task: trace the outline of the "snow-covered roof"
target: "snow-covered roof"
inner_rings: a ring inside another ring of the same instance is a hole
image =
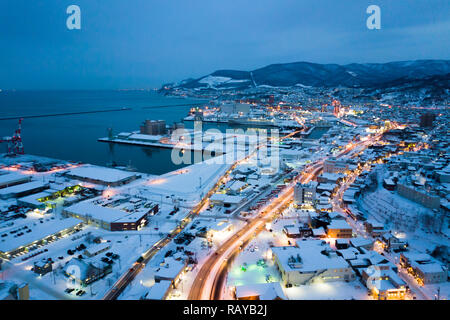
[[[67,208],[64,210],[70,213],[75,215],[84,216],[89,215],[91,218],[109,223],[116,222],[132,222],[141,218],[146,212],[140,212],[130,213],[120,210],[116,209],[93,204],[92,202],[81,202]]]
[[[323,227],[321,227],[319,228],[311,230],[313,231],[313,235],[316,236],[325,236],[326,234],[326,233]]]
[[[77,258],[73,258],[65,265],[64,270],[65,272],[73,277],[78,280],[82,281],[88,279],[92,274],[98,272],[97,267],[93,266],[93,265],[86,262],[81,259]]]
[[[427,261],[431,261],[431,259],[432,259],[430,255],[423,253],[405,252],[404,252],[400,255],[402,255],[412,262],[417,261],[422,261],[420,262]]]
[[[439,273],[444,272],[444,270],[441,264],[434,262],[432,263],[426,263],[422,264],[416,263],[411,264],[416,268],[420,269],[422,272],[427,273]]]
[[[102,243],[94,244],[88,247],[88,248],[84,251],[87,252],[91,255],[96,255],[98,252],[109,249],[111,246],[109,243],[105,242]]]
[[[279,298],[283,300],[287,300],[286,296],[285,296],[280,284],[277,282],[270,283],[266,283],[250,284],[246,285],[236,286],[236,296],[238,299],[242,298],[258,296],[260,300],[273,300]]]
[[[28,224],[28,229],[26,230],[31,230],[31,232],[24,232],[23,236],[15,237],[10,234],[6,237],[0,239],[0,251],[5,252],[9,252],[15,249],[32,243],[35,241],[40,240],[46,237],[54,234],[65,229],[73,227],[81,223],[80,221],[74,218],[67,218],[60,220],[56,219],[54,220],[46,221],[43,223],[36,223],[36,220]],[[14,227],[7,230],[4,230],[5,232],[14,229]]]
[[[64,209],[68,212],[79,215],[83,216],[88,215],[95,219],[107,222],[112,222],[117,220],[123,217],[126,213],[119,210],[101,206],[98,206],[88,202],[82,202],[84,203],[79,203],[69,207],[69,208]]]
[[[342,256],[345,260],[352,260],[357,259],[357,257],[359,253],[359,251],[355,248],[349,247],[351,248],[343,249],[338,250],[338,251]]]
[[[34,182],[30,182],[12,186],[6,188],[0,189],[0,197],[2,196],[20,194],[18,193],[26,192],[41,188],[47,186],[49,186],[40,181],[32,181]]]
[[[18,200],[24,203],[30,204],[38,206],[45,204],[39,201],[38,200],[38,199],[46,197],[52,194],[51,192],[44,192],[46,191],[34,194],[20,198]]]
[[[247,185],[245,182],[240,181],[236,181],[232,183],[229,187],[229,189],[236,192],[243,188]]]
[[[273,247],[272,252],[278,259],[283,266],[284,271],[295,271],[302,270],[302,272],[314,272],[318,270],[325,269],[345,268],[350,267],[342,257],[336,256],[328,256],[321,253],[321,251],[330,249],[329,245],[325,244],[320,240],[306,240],[298,243],[300,247],[287,246],[283,247]],[[296,258],[298,256],[302,259],[298,267],[289,263],[289,261],[292,257]]]
[[[317,188],[318,190],[333,191],[336,186],[336,184],[328,183],[322,183],[318,185]]]
[[[370,261],[369,263],[368,259],[360,258],[355,259],[349,260],[349,264],[354,267],[365,267],[370,265]]]
[[[181,272],[185,266],[185,263],[181,261],[178,261],[172,258],[166,258],[164,266],[159,267],[155,272],[155,278],[168,279],[174,280]]]
[[[350,244],[354,246],[355,247],[359,247],[368,246],[372,245],[374,241],[368,238],[356,237],[358,238],[354,238],[350,239]]]
[[[17,183],[17,182],[30,180],[30,176],[26,176],[18,173],[16,172],[10,172],[0,171],[0,186],[9,184],[13,183]]]
[[[329,229],[352,229],[350,225],[344,220],[340,219],[336,219],[338,220],[332,220],[330,224],[326,227]]]
[[[149,290],[147,294],[145,295],[145,299],[150,300],[162,300],[165,296],[171,285],[171,281],[167,280],[160,280],[160,282],[156,282]]]
[[[344,176],[343,174],[339,173],[333,173],[323,172],[319,177],[326,179],[330,181],[336,181]]]
[[[232,225],[229,220],[224,219],[214,224],[210,229],[216,231],[221,231],[226,229]]]
[[[223,174],[231,166],[222,159],[217,159],[218,163],[213,162],[217,158],[212,158],[212,159],[186,167],[178,171],[167,173],[149,181],[147,188],[149,192],[159,194],[174,194],[179,197],[182,197],[189,200],[199,199],[203,191],[205,193],[217,182],[217,178]]]
[[[211,201],[215,201],[232,204],[239,204],[242,200],[243,198],[239,196],[233,196],[225,194],[221,194],[215,193],[217,194],[213,194],[210,198]]]
[[[69,175],[77,178],[87,179],[101,181],[108,183],[113,183],[122,181],[130,178],[136,175],[135,173],[109,168],[91,165],[85,165],[72,169],[66,173]]]

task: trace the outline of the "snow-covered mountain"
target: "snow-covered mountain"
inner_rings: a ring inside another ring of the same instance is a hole
[[[280,87],[300,86],[311,87],[358,87],[367,88],[383,86],[384,84],[393,83],[397,80],[404,82],[410,79],[415,81],[436,75],[450,74],[450,60],[416,60],[385,63],[366,63],[362,64],[354,63],[345,65],[331,64],[321,64],[305,62],[274,64],[251,71],[225,70],[220,70],[196,79],[187,79],[173,86],[175,87],[188,88],[209,88],[213,89],[244,88],[257,86]]]

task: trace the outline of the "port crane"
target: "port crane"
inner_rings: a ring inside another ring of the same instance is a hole
[[[0,143],[7,143],[8,147],[7,146],[8,149],[7,154],[9,155],[24,154],[24,149],[22,141],[21,132],[21,127],[23,118],[19,118],[18,126],[13,135],[14,136],[8,137],[4,137],[0,139]]]

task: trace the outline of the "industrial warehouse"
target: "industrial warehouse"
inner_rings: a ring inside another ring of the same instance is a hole
[[[145,226],[148,222],[148,217],[156,214],[159,211],[158,204],[150,203],[142,203],[143,201],[139,199],[135,199],[138,203],[139,209],[133,204],[131,209],[122,210],[117,207],[121,204],[127,204],[128,208],[130,204],[125,197],[119,198],[106,201],[101,205],[90,202],[84,202],[65,208],[63,212],[66,216],[71,216],[81,220],[87,224],[91,224],[103,229],[111,231],[138,230]],[[110,204],[114,202],[115,206]]]

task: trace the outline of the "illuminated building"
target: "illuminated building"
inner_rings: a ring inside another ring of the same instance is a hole
[[[94,265],[94,264],[86,262],[81,259],[77,258],[73,258],[64,268],[64,274],[68,277],[72,279],[76,282],[84,286],[88,285],[104,277],[108,274],[112,272],[112,266],[107,264],[102,268]]]
[[[140,132],[141,134],[152,135],[165,135],[167,132],[166,124],[165,120],[145,120],[144,124],[140,127]]]
[[[332,220],[332,221],[327,227],[327,235],[331,238],[351,238],[353,235],[353,230],[351,226],[344,220],[340,219],[336,220]]]
[[[370,290],[373,297],[378,300],[404,300],[406,293],[406,283],[396,274],[389,268],[387,269],[372,266],[362,271],[362,278],[365,282],[367,286]]]
[[[281,247],[274,247],[271,249],[274,262],[280,272],[283,283],[286,287],[297,285],[304,285],[319,281],[351,281],[355,279],[355,275],[352,269],[344,259],[336,254],[336,252],[332,251],[328,244],[321,240],[306,240],[297,242],[300,247],[287,246]]]
[[[306,184],[304,184],[299,183],[295,186],[294,191],[294,200],[297,205],[305,205],[312,206],[314,203],[316,199],[317,182],[313,181],[310,182]]]

